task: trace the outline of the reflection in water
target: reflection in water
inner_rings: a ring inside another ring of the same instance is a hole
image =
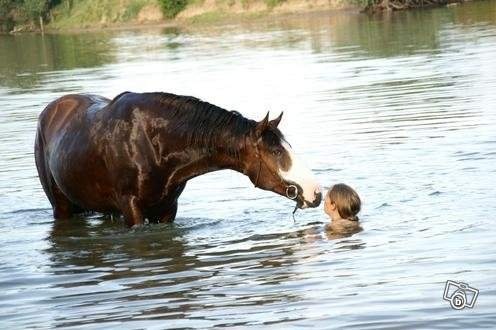
[[[221,305],[225,310],[241,307],[281,304],[301,301],[298,293],[282,289],[300,276],[297,265],[316,256],[298,254],[299,246],[305,250],[306,235],[300,230],[294,233],[255,235],[238,239],[226,238],[220,243],[191,244],[187,238],[197,225],[209,220],[201,219],[187,220],[193,227],[181,227],[173,224],[165,225],[151,225],[131,232],[123,228],[121,223],[112,223],[111,219],[95,218],[74,218],[66,221],[56,221],[48,238],[50,245],[45,251],[50,257],[50,273],[64,279],[51,287],[56,293],[50,299],[52,303],[57,305],[60,313],[54,321],[57,326],[64,327],[88,323],[109,321],[117,318],[130,320],[139,315],[140,319],[154,320],[193,317],[198,320],[209,321],[213,325],[234,326],[223,317],[216,317],[208,312],[212,307]],[[343,241],[338,249],[354,249],[361,245],[356,239],[352,242]],[[81,317],[81,309],[100,312]],[[147,306],[145,312],[139,302],[145,299]],[[248,320],[237,325],[249,324]]]
[[[0,292],[0,323],[3,328],[50,328],[75,326],[121,328],[194,328],[239,327],[380,329],[388,327],[397,329],[491,327],[496,323],[494,220],[496,200],[494,193],[496,151],[495,134],[496,43],[495,0],[467,3],[457,7],[389,14],[385,16],[318,14],[289,16],[209,28],[180,30],[118,31],[113,33],[55,36],[0,36]],[[37,116],[46,104],[64,93],[87,92],[112,97],[123,91],[165,91],[194,95],[252,118],[262,118],[267,109],[286,112],[280,127],[296,151],[307,161],[324,187],[341,181],[356,187],[364,201],[361,225],[365,231],[343,238],[327,237],[322,227],[329,221],[321,209],[300,211],[292,218],[293,203],[273,194],[252,187],[248,179],[232,171],[215,172],[192,180],[179,201],[179,213],[175,224],[149,226],[130,232],[121,222],[96,216],[54,222],[34,168],[33,145]],[[454,313],[441,299],[446,279],[463,281],[481,290],[481,299],[470,312],[470,326],[465,313]]]
[[[354,14],[342,15],[329,15],[325,13],[313,13],[309,16],[275,18],[270,21],[247,23],[242,27],[253,32],[272,30],[277,33],[277,38],[269,38],[265,39],[261,36],[254,39],[250,36],[239,41],[247,46],[259,46],[263,44],[271,48],[281,47],[288,48],[295,48],[304,43],[310,42],[312,50],[316,53],[336,52],[335,56],[323,58],[323,60],[333,61],[348,58],[339,56],[353,53],[354,58],[384,57],[403,56],[426,53],[435,55],[441,51],[441,39],[445,33],[452,29],[471,27],[478,24],[496,25],[496,3],[492,1],[482,1],[474,4],[463,4],[459,6],[448,8],[435,8],[428,11],[416,10],[391,13],[379,13],[371,16]],[[470,42],[470,35],[463,36]]]
[[[51,34],[41,37],[35,34],[7,35],[0,35],[0,86],[24,88],[29,88],[37,85],[40,81],[39,73],[62,70],[68,70],[76,68],[88,68],[100,66],[115,61],[109,34],[93,34],[67,35]]]
[[[460,6],[452,7],[451,12],[455,23],[462,26],[473,27],[475,22],[478,25],[484,25],[488,24],[492,25],[496,25],[496,18],[495,11],[496,5],[494,1],[488,1],[485,3],[480,3],[472,6],[470,5],[464,4]]]
[[[113,224],[109,219],[90,219],[75,218],[68,221],[56,221],[49,237],[50,247],[45,251],[50,254],[51,266],[54,274],[60,276],[79,276],[80,280],[60,283],[54,288],[67,288],[51,299],[57,304],[62,303],[61,307],[67,311],[56,319],[58,326],[63,327],[91,322],[108,320],[120,315],[130,318],[135,314],[148,315],[167,313],[183,315],[189,311],[190,305],[180,303],[187,300],[187,291],[178,288],[185,283],[195,282],[208,276],[208,272],[197,271],[198,261],[196,257],[185,253],[185,244],[180,230],[171,225],[166,228],[146,228],[132,232],[122,229],[122,223]],[[81,319],[80,314],[69,312],[73,307],[82,306],[104,306],[115,303],[114,307],[103,313],[98,313],[87,319]],[[144,296],[150,303],[145,314],[136,312],[133,302],[140,301]],[[162,306],[163,300],[168,302]]]

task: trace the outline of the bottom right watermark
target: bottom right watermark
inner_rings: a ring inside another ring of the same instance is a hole
[[[450,302],[451,307],[456,310],[460,310],[466,308],[473,308],[476,302],[477,298],[479,294],[479,290],[475,288],[471,287],[467,284],[462,282],[458,282],[450,280],[446,281],[443,299]]]

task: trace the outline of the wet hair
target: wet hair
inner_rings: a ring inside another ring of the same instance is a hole
[[[346,219],[353,221],[358,221],[359,219],[357,215],[360,211],[361,207],[361,202],[360,198],[356,192],[352,188],[345,184],[340,183],[335,185],[331,188],[327,194],[326,198],[329,198],[330,202],[334,203],[341,218]]]

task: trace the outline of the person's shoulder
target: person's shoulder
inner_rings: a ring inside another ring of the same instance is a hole
[[[347,228],[361,228],[360,224],[358,220],[352,220],[347,219],[343,220],[343,225]]]
[[[339,219],[341,220],[334,221],[327,225],[326,226],[326,231],[331,231],[335,233],[351,234],[354,233],[361,231],[362,229],[358,221],[356,221],[345,219]]]

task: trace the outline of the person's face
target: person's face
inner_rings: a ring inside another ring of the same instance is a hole
[[[331,201],[331,200],[327,194],[325,200],[324,204],[324,208],[325,212],[331,219],[333,221],[337,220],[341,218],[339,212],[335,203]]]
[[[329,216],[332,217],[334,211],[336,207],[334,203],[330,201],[330,199],[328,195],[327,194],[325,198],[324,209],[325,213]]]

